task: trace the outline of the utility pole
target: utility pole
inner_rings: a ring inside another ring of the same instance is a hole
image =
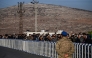
[[[30,3],[34,4],[35,14],[35,32],[37,32],[37,13],[38,15],[37,11],[38,11],[37,7],[37,3],[40,3],[38,1],[34,0]]]
[[[18,13],[20,18],[19,21],[19,34],[23,34],[23,15],[25,11],[23,8],[23,6],[24,2],[18,2],[18,9],[17,13]]]

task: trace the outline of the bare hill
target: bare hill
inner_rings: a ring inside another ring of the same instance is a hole
[[[46,4],[38,4],[38,6],[37,4],[38,8],[37,23],[37,27],[38,31],[43,30],[49,30],[51,32],[56,32],[58,30],[64,30],[68,32],[72,31],[76,32],[80,32],[80,31],[84,32],[92,30],[92,12],[90,11],[88,11],[80,9],[71,8],[63,6],[54,5]],[[0,10],[0,32],[1,34],[5,34],[8,33],[6,34],[18,33],[19,31],[18,32],[19,28],[19,14],[17,13],[18,7],[16,6],[11,6],[13,7],[9,7],[1,9]],[[35,23],[34,16],[35,18],[34,13],[34,11],[33,4],[29,3],[30,4],[24,4],[25,14],[24,12],[23,21],[23,31],[25,32],[26,30],[35,31],[35,25],[34,21]]]

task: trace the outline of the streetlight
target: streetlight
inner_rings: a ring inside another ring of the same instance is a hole
[[[30,3],[34,4],[35,14],[35,32],[37,32],[37,11],[38,11],[37,7],[37,3],[40,3],[38,1],[34,0]]]

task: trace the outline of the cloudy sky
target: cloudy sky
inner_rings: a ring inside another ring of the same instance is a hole
[[[52,4],[65,6],[69,7],[82,9],[87,10],[88,10],[92,11],[92,0],[36,0],[40,2],[39,3]],[[32,0],[0,0],[0,8],[3,8],[15,5],[19,4],[17,3],[19,2],[23,2],[24,1],[26,3],[30,3]]]

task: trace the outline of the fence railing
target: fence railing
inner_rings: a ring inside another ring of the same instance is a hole
[[[53,42],[41,41],[36,41],[24,40],[10,39],[0,39],[0,46],[6,47],[18,50],[24,51],[30,53],[44,56],[54,58],[58,58],[58,55],[55,49],[55,44],[57,43]],[[73,58],[92,58],[92,45],[91,44],[79,43],[74,43],[75,47],[75,53],[73,54]]]

